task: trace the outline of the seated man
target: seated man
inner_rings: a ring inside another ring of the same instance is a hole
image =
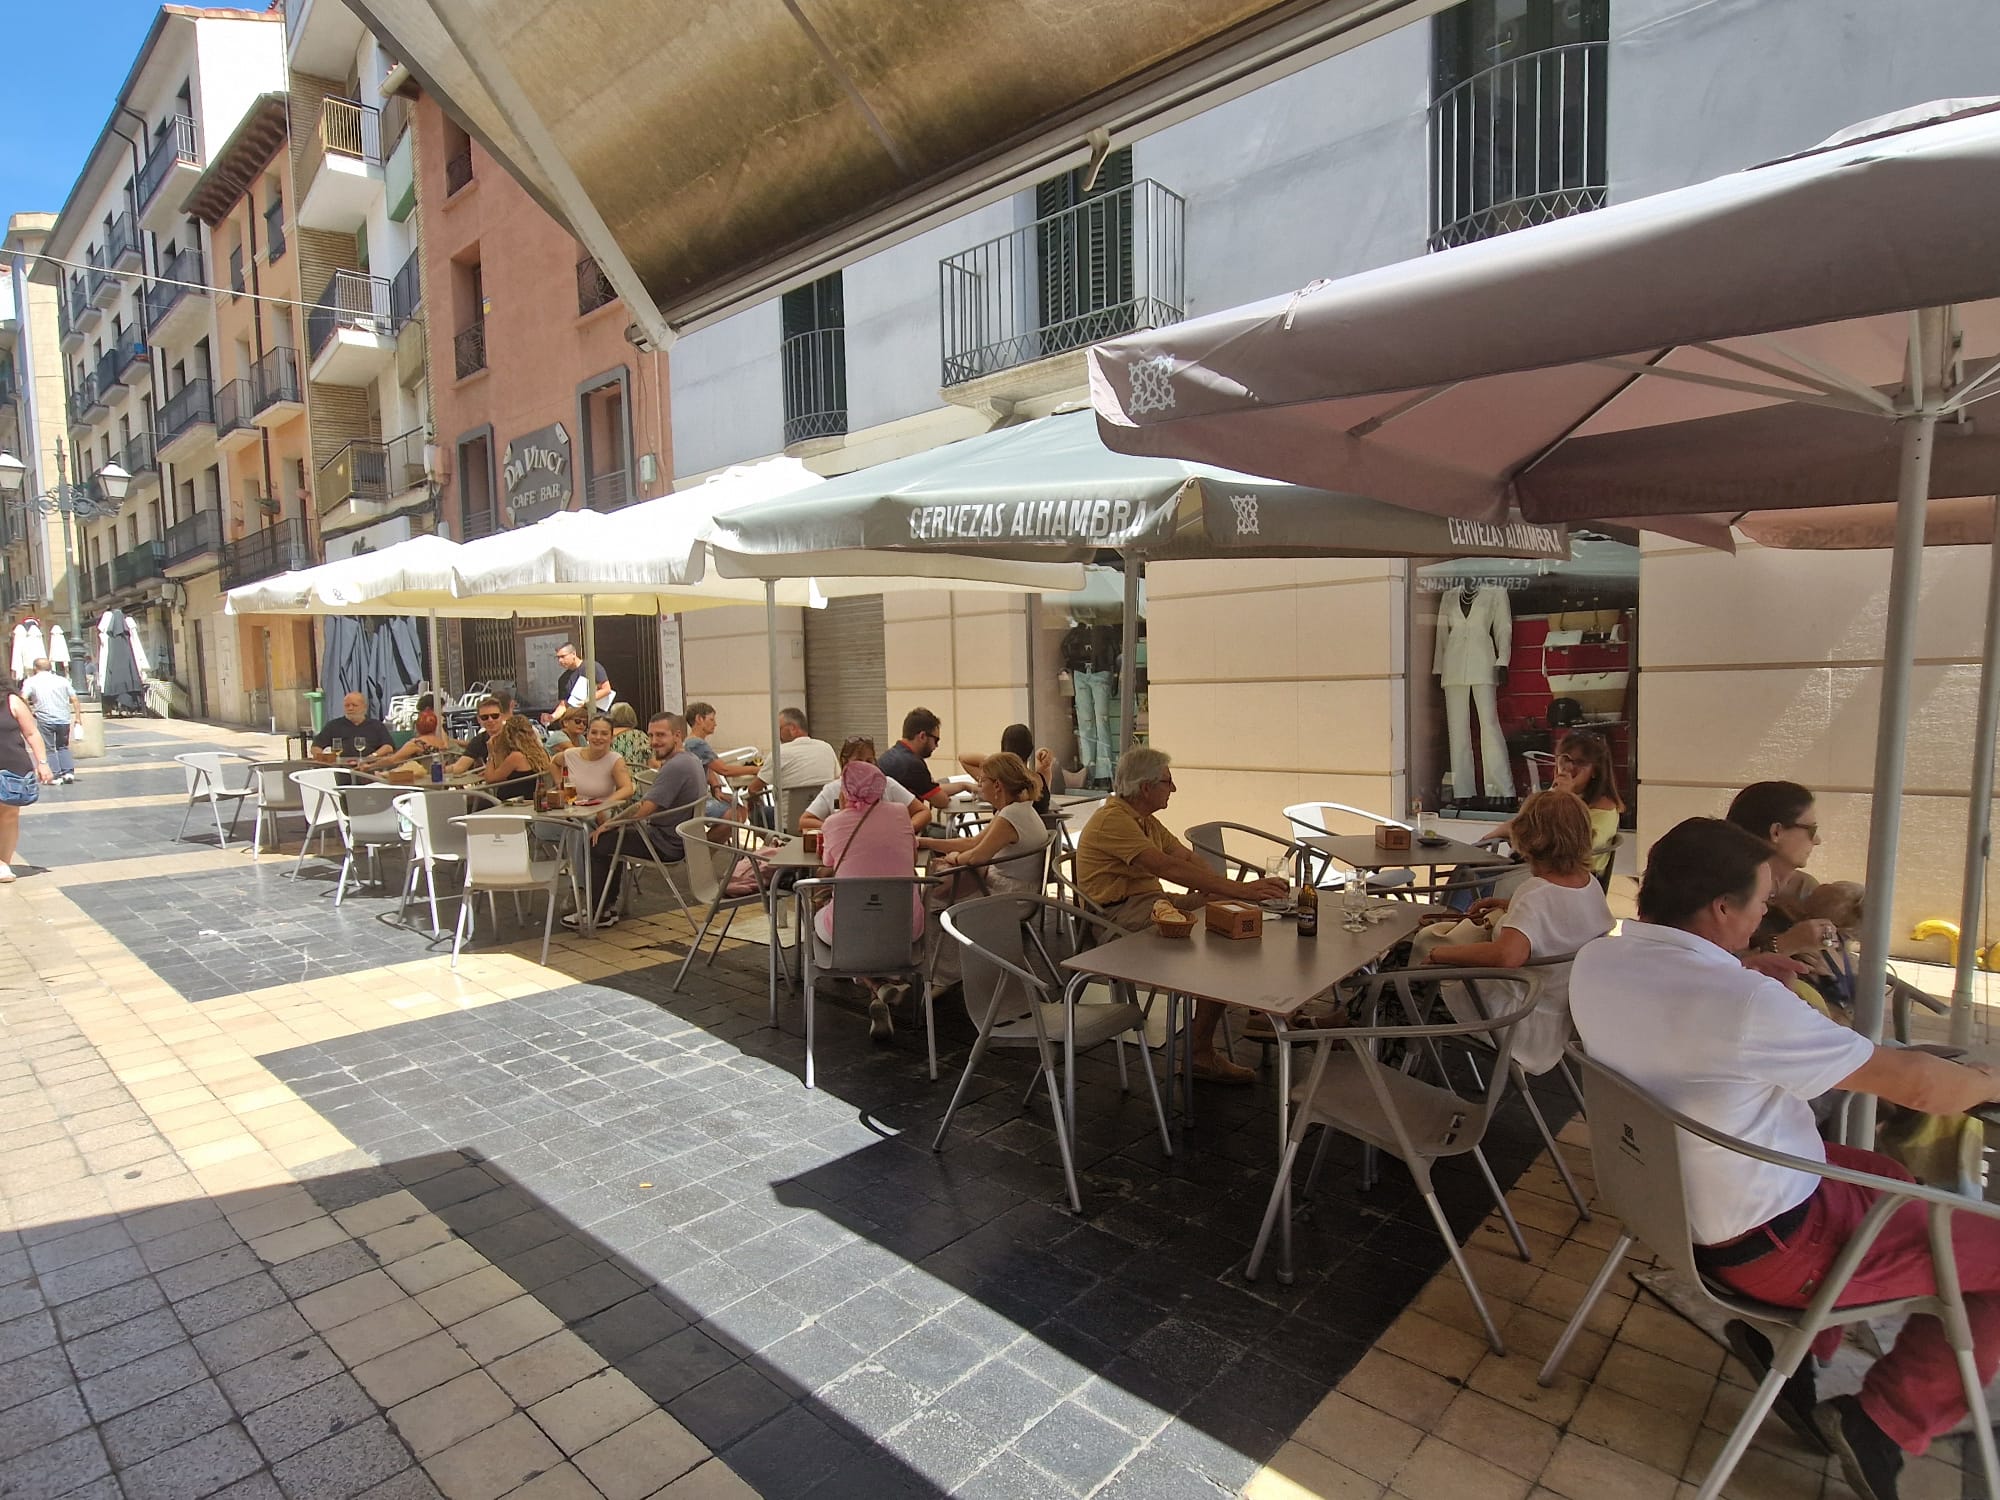
[[[928,757],[936,753],[941,742],[941,720],[928,709],[920,707],[909,711],[903,723],[901,740],[880,756],[878,763],[885,775],[931,806],[940,809],[949,799],[950,793],[938,784],[928,769]]]
[[[1198,907],[1208,897],[1259,901],[1288,895],[1287,881],[1271,877],[1240,883],[1220,876],[1160,824],[1157,814],[1166,807],[1175,787],[1167,754],[1150,746],[1132,746],[1117,759],[1112,795],[1104,799],[1082,832],[1075,856],[1076,883],[1083,896],[1119,927],[1138,932],[1149,926],[1154,902],[1165,897],[1184,907]],[[1255,1080],[1254,1072],[1218,1054],[1214,1039],[1223,1006],[1203,1000],[1195,1008],[1190,1041],[1195,1076],[1212,1081],[1247,1084]],[[1190,897],[1168,897],[1161,882],[1170,881],[1194,894]]]
[[[1674,1108],[1730,1136],[1797,1157],[1908,1180],[1901,1166],[1877,1153],[1821,1142],[1809,1100],[1831,1088],[1869,1093],[1916,1110],[1944,1115],[2000,1099],[2000,1076],[1920,1051],[1880,1046],[1824,1017],[1775,979],[1745,967],[1737,958],[1763,919],[1772,890],[1771,845],[1724,819],[1695,818],[1671,828],[1651,849],[1638,898],[1641,919],[1584,947],[1573,965],[1569,996],[1576,1030],[1590,1054]],[[1787,1307],[1804,1307],[1870,1208],[1876,1194],[1690,1140],[1684,1144],[1684,1183],[1698,1261],[1705,1275],[1749,1297]],[[1786,1384],[1775,1409],[1795,1430],[1838,1456],[1849,1484],[1865,1500],[1894,1500],[1904,1453],[1920,1454],[1967,1412],[1954,1356],[1937,1319],[1919,1314],[1908,1321],[1890,1352],[1870,1368],[1860,1394],[1816,1404],[1810,1361]],[[1911,1203],[1892,1216],[1859,1266],[1845,1300],[1858,1303],[1934,1291],[1924,1206]],[[1955,1246],[1982,1379],[1990,1379],[2000,1359],[2000,1223],[1968,1217],[1954,1221]],[[1746,1323],[1730,1323],[1730,1343],[1760,1380],[1769,1368],[1770,1344]],[[1840,1343],[1837,1329],[1815,1351],[1824,1356]]]
[[[366,696],[359,692],[349,692],[343,699],[343,716],[327,723],[311,740],[315,760],[330,762],[343,758],[359,759],[392,746],[393,740],[388,727],[380,721],[369,717]]]
[[[724,817],[732,804],[725,795],[730,789],[729,777],[748,777],[754,779],[759,768],[752,764],[721,760],[710,743],[709,736],[716,732],[718,717],[715,708],[705,701],[688,704],[684,717],[688,727],[685,748],[701,762],[710,791],[710,801],[707,816]]]
[[[490,737],[511,715],[513,705],[510,697],[504,694],[490,694],[480,700],[476,709],[478,728],[467,741],[463,753],[446,768],[448,775],[461,775],[484,767],[489,755]]]
[[[642,852],[641,846],[649,847],[662,862],[670,866],[685,862],[685,848],[678,828],[699,811],[692,806],[704,796],[704,781],[700,761],[683,747],[687,726],[683,717],[663,711],[654,715],[647,726],[657,772],[643,799],[626,807],[601,811],[591,836],[590,885],[602,915],[596,924],[602,928],[617,924],[623,863],[616,857],[617,831],[622,825],[637,824],[627,834],[624,847],[628,854]],[[562,922],[573,928],[579,925],[578,913],[565,914]]]
[[[841,763],[833,746],[810,735],[804,710],[797,708],[784,708],[779,713],[778,732],[782,750],[779,762],[779,813],[783,816],[786,793],[820,789],[840,776]],[[753,784],[753,791],[761,787],[761,782]]]
[[[825,822],[839,807],[842,790],[841,781],[837,773],[835,778],[826,782],[800,817],[799,832],[821,831]],[[920,830],[928,825],[932,816],[930,804],[913,797],[907,788],[892,778],[887,781],[882,799],[885,803],[905,807],[914,828]],[[838,767],[842,772],[852,760],[877,761],[873,740],[857,736],[846,741],[838,753]]]

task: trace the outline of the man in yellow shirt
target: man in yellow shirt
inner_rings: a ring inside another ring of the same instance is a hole
[[[1154,901],[1165,898],[1182,907],[1198,906],[1211,897],[1258,901],[1287,895],[1286,882],[1270,877],[1248,882],[1231,881],[1217,874],[1162,825],[1156,815],[1166,807],[1175,787],[1167,754],[1150,746],[1135,746],[1122,753],[1113,775],[1113,795],[1105,799],[1079,838],[1075,862],[1078,890],[1116,925],[1133,932],[1148,926]],[[1256,1074],[1216,1053],[1214,1038],[1223,1006],[1208,1000],[1196,1005],[1190,1043],[1196,1077],[1220,1082],[1250,1083]],[[1165,880],[1186,888],[1190,895],[1168,895]]]

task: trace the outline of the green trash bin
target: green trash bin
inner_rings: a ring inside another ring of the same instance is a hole
[[[315,734],[324,727],[325,693],[321,690],[308,690],[305,695],[309,708],[309,714],[312,730]]]

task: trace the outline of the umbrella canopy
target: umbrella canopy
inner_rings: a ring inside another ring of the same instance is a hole
[[[436,612],[460,617],[490,612],[465,608],[452,591],[453,561],[461,548],[445,537],[427,534],[412,537],[388,548],[282,574],[231,589],[225,594],[224,610],[230,614],[333,615],[367,613]]]
[[[1910,310],[1953,308],[1918,345],[1915,374],[1942,416],[1994,391],[2000,340],[2000,232],[2000,110],[1990,101],[1949,101],[1858,129],[1806,154],[1100,346],[1089,357],[1104,440],[1115,449],[1255,467],[1300,483],[1350,489],[1439,513],[1497,519],[1512,503],[1537,520],[1711,514],[1897,500],[1901,458],[1893,418],[1912,372]],[[2000,487],[2000,435],[1957,423],[1938,430],[1927,494],[1985,495]]]
[[[1179,459],[1130,456],[1105,448],[1090,413],[1077,411],[1003,428],[845,475],[817,486],[718,513],[708,535],[719,570],[751,573],[787,562],[814,572],[845,571],[840,560],[866,553],[865,566],[883,572],[883,553],[915,572],[970,553],[995,563],[1088,559],[1106,549],[1154,559],[1307,555],[1567,557],[1567,529],[1512,521],[1488,524],[1415,512],[1353,495],[1317,491]]]

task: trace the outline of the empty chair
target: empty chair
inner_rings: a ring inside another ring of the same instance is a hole
[[[711,966],[739,909],[763,905],[766,896],[761,887],[731,895],[727,887],[739,861],[772,841],[769,834],[745,824],[694,815],[678,826],[685,853],[685,869],[693,905],[707,908],[672,985],[677,992],[719,915],[724,922],[703,962]],[[773,930],[769,939],[782,950],[777,930]],[[776,1025],[774,991],[772,1024]],[[684,911],[691,904],[683,898]],[[661,867],[671,883],[671,874]]]
[[[1944,1190],[1792,1156],[1736,1139],[1667,1107],[1627,1078],[1575,1051],[1572,1055],[1581,1069],[1599,1193],[1624,1229],[1555,1345],[1538,1378],[1550,1385],[1591,1310],[1634,1242],[1643,1243],[1680,1281],[1736,1318],[1764,1325],[1774,1336],[1771,1366],[1699,1489],[1697,1500],[1718,1496],[1778,1397],[1821,1330],[1911,1313],[1936,1316],[1956,1356],[1988,1495],[2000,1494],[2000,1463],[1973,1352],[1972,1336],[1952,1249],[1954,1215],[2000,1218],[2000,1206]],[[1682,1166],[1683,1132],[1752,1162],[1769,1163],[1827,1180],[1864,1186],[1879,1197],[1804,1309],[1761,1303],[1704,1276],[1696,1260]],[[1935,1294],[1838,1306],[1862,1259],[1891,1215],[1914,1204],[1927,1205]]]
[[[383,848],[402,848],[406,838],[403,821],[394,804],[406,789],[385,782],[344,786],[334,792],[341,814],[338,822],[345,853],[335,896],[335,905],[342,903],[357,852],[366,852],[379,879],[379,861]]]
[[[252,777],[252,763],[240,756],[216,752],[186,752],[174,757],[183,767],[186,776],[187,805],[177,839],[184,837],[193,809],[199,802],[206,801],[212,812],[221,846],[227,849],[229,836],[236,828],[244,803],[256,794],[256,785]],[[232,806],[232,816],[226,831],[220,815],[220,806],[226,802]]]
[[[290,779],[298,788],[307,825],[291,876],[296,879],[316,837],[320,853],[324,857],[328,829],[340,834],[344,813],[339,794],[349,777],[347,773],[328,767],[314,767],[290,773]],[[344,834],[342,842],[344,868],[346,844]]]
[[[1509,1075],[1513,1026],[1538,998],[1542,978],[1528,970],[1467,969],[1452,971],[1456,979],[1505,979],[1525,991],[1520,1004],[1501,1016],[1465,1022],[1422,1024],[1423,1005],[1411,994],[1409,971],[1370,976],[1361,995],[1362,1026],[1313,1030],[1285,1037],[1283,1045],[1314,1047],[1313,1067],[1292,1092],[1293,1125],[1245,1276],[1255,1280],[1274,1228],[1280,1230],[1280,1280],[1290,1277],[1292,1172],[1302,1140],[1314,1126],[1348,1135],[1405,1163],[1460,1275],[1495,1353],[1507,1352],[1432,1184],[1432,1164],[1446,1157],[1471,1154],[1524,1260],[1530,1258],[1526,1243],[1480,1146]],[[1489,1037],[1498,1054],[1477,1097],[1467,1098],[1450,1087],[1443,1049],[1483,1044]],[[1399,1070],[1376,1055],[1382,1042],[1397,1044],[1404,1058]],[[1331,1138],[1324,1134],[1304,1189],[1308,1195]],[[1384,998],[1394,1001],[1401,1018],[1383,1021]],[[1428,1062],[1431,1078],[1417,1078],[1413,1067]]]
[[[253,858],[263,849],[265,825],[269,823],[273,849],[278,845],[278,819],[285,814],[304,814],[305,808],[302,791],[292,779],[293,772],[312,768],[309,761],[282,760],[252,763],[250,770],[255,790],[255,820],[253,824]]]
[[[453,821],[477,807],[497,805],[486,794],[466,791],[421,790],[405,792],[395,797],[393,807],[408,825],[410,853],[400,910],[408,910],[420,875],[426,882],[433,937],[442,937],[435,870],[441,862],[462,867],[466,857],[465,830]]]
[[[988,1048],[1033,1048],[1039,1063],[1035,1082],[1046,1084],[1072,1211],[1082,1212],[1082,1200],[1074,1161],[1076,1055],[1110,1041],[1116,1046],[1121,1086],[1128,1084],[1124,1039],[1131,1037],[1148,1084],[1163,1148],[1171,1157],[1172,1143],[1163,1101],[1146,1042],[1144,1010],[1119,986],[1106,1001],[1085,998],[1092,988],[1090,975],[1064,976],[1041,936],[1046,928],[1083,928],[1102,942],[1123,935],[1108,922],[1044,897],[1002,895],[961,902],[942,915],[947,938],[960,944],[965,999],[979,1032],[932,1146],[941,1151],[952,1120]],[[1047,922],[1053,908],[1063,921]]]
[[[818,892],[827,892],[831,902],[831,942],[820,936],[813,920],[803,921],[803,980],[805,1023],[805,1085],[815,1087],[814,1051],[816,984],[828,978],[905,980],[918,991],[926,1025],[929,1077],[937,1077],[935,1026],[931,990],[920,951],[921,931],[913,925],[913,898],[927,882],[918,876],[904,877],[830,877],[802,881],[793,889],[796,900],[809,903]]]
[[[1347,804],[1327,801],[1312,801],[1285,807],[1284,814],[1298,841],[1313,837],[1370,834],[1376,825],[1410,826],[1405,822]],[[1330,857],[1315,851],[1311,882],[1320,888],[1337,888],[1347,885],[1353,873],[1338,867]],[[1367,873],[1366,882],[1371,891],[1413,884],[1417,878],[1409,868],[1392,868]]]
[[[451,824],[461,829],[465,838],[465,872],[464,895],[454,936],[451,967],[455,969],[459,954],[474,925],[474,896],[481,891],[488,893],[490,910],[498,924],[497,893],[545,890],[547,902],[540,960],[546,966],[563,871],[560,858],[537,858],[528,832],[534,817],[525,813],[494,811],[469,813],[450,819]]]

